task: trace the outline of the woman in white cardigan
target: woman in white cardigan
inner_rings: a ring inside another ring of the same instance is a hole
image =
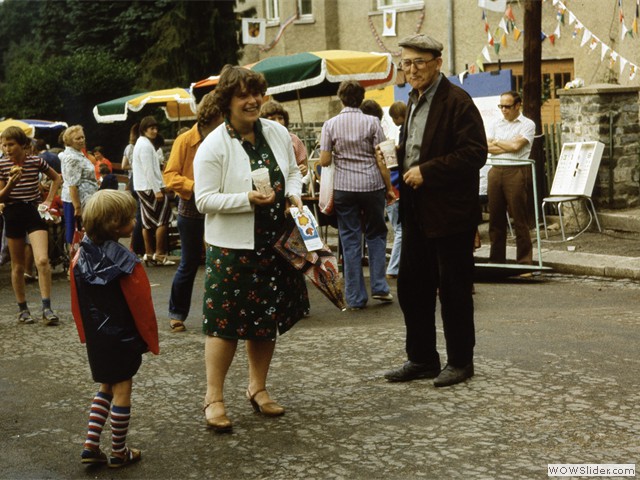
[[[272,400],[266,389],[266,379],[275,347],[276,336],[289,330],[308,310],[308,295],[303,275],[286,262],[272,247],[284,227],[285,211],[290,204],[301,208],[301,175],[297,166],[289,133],[281,124],[258,118],[267,83],[261,74],[239,67],[227,65],[223,70],[214,95],[225,122],[206,138],[197,151],[194,162],[194,191],[197,209],[205,215],[205,237],[207,244],[203,314],[203,331],[208,335],[205,345],[207,384],[204,409],[207,425],[217,432],[230,432],[233,426],[226,415],[223,394],[225,377],[234,357],[239,339],[246,340],[249,365],[249,379],[246,395],[254,410],[266,416],[278,416],[284,414],[284,408]],[[251,171],[261,167],[268,168],[273,193],[268,194],[259,193],[252,184]]]
[[[171,205],[164,192],[165,188],[155,147],[152,143],[158,135],[158,124],[153,116],[147,116],[140,121],[140,135],[134,146],[132,168],[134,189],[139,197],[145,249],[143,260],[146,265],[175,265],[175,262],[168,259],[168,227],[171,216]]]

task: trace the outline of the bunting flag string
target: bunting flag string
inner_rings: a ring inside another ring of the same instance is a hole
[[[393,52],[388,49],[384,43],[382,39],[378,33],[373,23],[371,16],[369,16],[368,20],[371,32],[375,39],[379,47],[386,52],[396,57],[401,55],[401,49],[397,51]],[[425,8],[423,7],[421,14],[416,25],[415,34],[418,34],[422,28],[423,23],[425,18]]]
[[[260,46],[259,51],[266,52],[270,50],[275,47],[275,46],[279,41],[284,33],[285,29],[296,20],[299,18],[299,13],[297,7],[295,13],[290,16],[282,25],[279,30],[279,31],[273,41],[268,45],[264,47]]]
[[[617,62],[619,65],[621,76],[627,67],[629,68],[629,80],[633,80],[637,74],[638,66],[622,56],[601,40],[595,35],[578,20],[574,13],[565,6],[561,0],[553,0],[553,5],[558,7],[558,11],[562,10],[564,13],[568,13],[569,25],[574,25],[572,36],[575,40],[581,30],[582,32],[581,48],[589,44],[590,51],[594,51],[599,44],[601,47],[601,61],[604,62],[607,55],[609,55],[609,69],[613,70]],[[622,0],[618,0],[618,17],[620,22],[621,32],[621,41],[624,41],[627,36],[633,37],[634,33],[637,35],[638,27],[638,20],[640,16],[640,0],[636,0],[636,6],[634,19],[630,30],[626,25],[624,21],[624,14],[622,8]],[[558,27],[561,24],[559,20]],[[559,29],[557,31],[559,35]]]
[[[629,80],[633,80],[638,72],[638,65],[621,56],[607,44],[603,42],[579,21],[575,14],[560,0],[552,0],[555,11],[557,26],[552,34],[541,33],[541,43],[547,38],[551,45],[555,46],[556,41],[561,38],[561,26],[573,26],[572,37],[575,41],[581,34],[580,47],[588,45],[590,54],[600,46],[600,54],[601,62],[608,58],[609,64],[609,69],[613,70],[618,62],[621,76],[628,67],[629,75]],[[494,34],[491,34],[491,29],[486,11],[482,9],[482,21],[484,25],[484,30],[487,35],[487,43],[483,48],[474,65],[469,66],[468,72],[484,71],[483,57],[488,62],[492,62],[488,46],[492,47],[498,57],[501,46],[507,48],[507,36],[513,33],[513,38],[517,43],[523,32],[516,26],[516,20],[511,5],[509,5],[500,20]],[[618,15],[621,26],[621,38],[623,42],[627,35],[631,37],[638,37],[640,18],[640,0],[636,0],[635,13],[631,28],[627,28],[624,22],[624,14],[622,8],[622,0],[618,0]]]

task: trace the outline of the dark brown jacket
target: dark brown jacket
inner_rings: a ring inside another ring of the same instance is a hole
[[[471,98],[464,90],[452,84],[443,76],[433,97],[423,137],[419,162],[424,184],[415,191],[401,181],[400,207],[403,229],[408,222],[407,228],[419,227],[428,238],[444,237],[476,228],[480,219],[479,192],[479,171],[487,160],[487,142],[482,118]],[[399,152],[399,162],[402,176],[406,141],[409,132],[405,121],[405,133]],[[410,99],[408,113],[412,106]]]

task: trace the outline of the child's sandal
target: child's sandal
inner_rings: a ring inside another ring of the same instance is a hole
[[[24,324],[32,324],[35,322],[32,316],[31,315],[29,310],[21,310],[19,313],[18,318],[18,322]]]
[[[112,452],[111,456],[109,460],[109,468],[119,468],[130,464],[135,463],[141,460],[141,452],[139,449],[131,448],[127,447],[122,455],[118,454]]]
[[[99,449],[94,450],[89,448],[84,448],[81,454],[81,463],[86,464],[105,464],[108,460],[106,455]]]
[[[53,312],[51,308],[45,308],[43,311],[42,318],[45,325],[50,326],[55,326],[59,325],[59,319],[57,315]]]

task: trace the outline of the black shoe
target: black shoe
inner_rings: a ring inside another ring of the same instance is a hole
[[[407,361],[400,367],[394,370],[389,371],[384,374],[385,379],[390,382],[404,382],[419,379],[428,379],[437,377],[440,372],[440,366],[436,365],[416,363],[411,361]]]
[[[463,367],[455,367],[447,364],[440,374],[434,379],[434,387],[444,387],[451,386],[464,381],[470,378],[474,375],[474,368],[473,363],[470,363]]]

